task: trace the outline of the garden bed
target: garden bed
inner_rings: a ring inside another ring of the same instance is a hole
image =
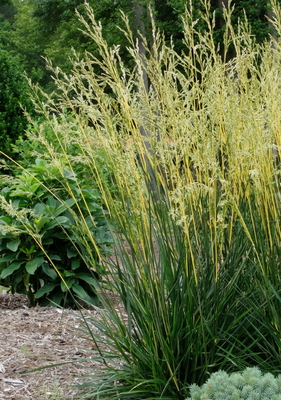
[[[78,321],[70,311],[52,307],[41,307],[29,308],[26,297],[22,295],[2,294],[0,298],[0,316],[1,320],[0,343],[0,400],[67,400],[74,399],[77,389],[69,387],[80,382],[77,377],[90,372],[80,360],[88,355],[86,349],[92,349],[92,342],[82,338],[83,334],[77,330],[79,326]],[[26,374],[27,371],[50,365],[70,362],[74,361],[69,364],[44,369]],[[95,363],[91,362],[94,371]],[[90,313],[96,313],[92,309]],[[96,364],[96,370],[100,366]]]

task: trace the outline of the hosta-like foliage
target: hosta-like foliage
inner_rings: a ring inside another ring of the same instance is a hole
[[[65,169],[65,178],[68,182],[69,187],[75,195],[75,200],[66,192],[59,169],[43,160],[37,159],[35,164],[26,171],[17,175],[15,181],[2,188],[0,200],[0,284],[11,288],[12,293],[20,293],[27,294],[31,305],[38,303],[42,305],[55,304],[75,307],[77,297],[91,304],[96,304],[97,300],[96,291],[100,272],[98,263],[100,256],[108,251],[107,245],[110,244],[110,237],[104,216],[104,212],[99,204],[99,194],[96,189],[81,189],[77,180],[69,170]],[[96,265],[96,269],[90,268],[89,265]]]

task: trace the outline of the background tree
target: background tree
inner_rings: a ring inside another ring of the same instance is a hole
[[[39,34],[40,22],[33,16],[34,8],[31,0],[20,1],[22,0],[13,0],[16,7],[17,12],[14,17],[14,21],[12,27],[13,29],[11,35],[13,47],[10,51],[13,56],[19,58],[21,65],[28,75],[34,82],[39,82],[43,87],[50,78],[46,70],[46,63],[42,56],[46,55],[44,50],[46,43],[43,36]]]
[[[19,59],[20,63],[31,78],[45,88],[52,89],[52,80],[49,73],[46,69],[44,57],[51,59],[54,65],[58,66],[68,73],[71,68],[70,59],[73,47],[82,58],[85,50],[97,56],[96,46],[90,38],[86,36],[80,31],[83,27],[76,15],[76,10],[87,19],[83,0],[0,0],[0,46]],[[89,5],[93,8],[97,20],[101,21],[105,38],[110,46],[115,45],[121,45],[121,57],[129,67],[130,59],[126,51],[127,42],[118,26],[124,27],[120,12],[121,9],[129,18],[136,38],[137,36],[137,27],[149,40],[151,34],[148,7],[152,7],[156,26],[163,32],[168,42],[172,36],[175,50],[180,54],[184,50],[182,32],[183,28],[182,17],[186,9],[192,7],[192,15],[201,30],[206,29],[206,24],[202,16],[206,11],[203,2],[199,0],[147,0],[140,1],[129,0],[88,0]],[[244,20],[244,9],[253,34],[258,42],[262,42],[273,32],[272,25],[268,23],[267,16],[271,16],[269,0],[241,0],[235,3],[235,8],[232,15],[232,22],[235,30],[239,18]],[[234,6],[234,2],[229,0],[210,0],[209,18],[215,17],[215,36],[216,44],[222,43],[225,27],[223,16],[223,6]],[[234,54],[230,52],[227,57],[231,58]],[[277,0],[277,3],[281,4],[281,0]]]
[[[38,29],[37,33],[45,44],[43,52],[44,56],[52,60],[53,64],[60,67],[64,72],[69,72],[72,65],[70,59],[72,55],[72,49],[74,49],[78,56],[83,56],[85,51],[89,52],[97,56],[97,49],[95,43],[81,31],[84,27],[79,20],[76,11],[88,20],[84,5],[84,0],[70,0],[66,1],[62,0],[30,0],[34,6],[33,17],[38,22]],[[127,57],[125,47],[127,43],[118,26],[124,27],[121,17],[120,10],[123,10],[127,14],[131,13],[130,1],[124,0],[111,1],[107,0],[100,1],[90,0],[88,2],[93,9],[97,20],[101,21],[104,28],[104,35],[107,41],[111,45],[121,45],[124,50],[121,54],[123,57]]]
[[[4,48],[6,49],[10,47],[11,47],[11,35],[12,25],[14,21],[14,17],[16,13],[16,8],[12,2],[11,0],[1,0],[0,3],[0,48]]]
[[[23,107],[30,111],[32,108],[32,104],[28,96],[29,89],[22,70],[14,58],[12,58],[8,52],[0,49],[0,135],[1,151],[11,156],[15,156],[11,145],[15,143],[16,139],[23,134],[27,126],[27,119],[24,114]]]

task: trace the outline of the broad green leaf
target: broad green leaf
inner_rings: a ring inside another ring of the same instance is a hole
[[[17,240],[15,241],[11,241],[6,244],[6,247],[10,250],[14,252],[16,252],[21,242],[21,240]]]
[[[15,260],[15,254],[11,254],[1,257],[0,258],[0,263],[7,262],[7,261],[11,261]]]
[[[67,248],[66,251],[68,259],[69,258],[73,258],[71,257],[77,256],[77,251],[75,249],[71,248]]]
[[[43,167],[43,170],[47,170],[47,162],[46,160],[37,158],[35,161],[36,166],[41,167]]]
[[[44,294],[49,293],[59,284],[57,283],[49,283],[51,284],[47,284],[42,287],[36,292],[35,297],[35,298],[39,298],[43,296]]]
[[[78,298],[88,303],[95,305],[96,303],[95,299],[89,296],[83,288],[77,284],[73,284],[72,286],[72,290],[77,294]]]
[[[69,227],[70,225],[70,223],[69,218],[68,218],[64,216],[60,216],[55,219],[54,219],[46,224],[45,227],[46,230],[53,229],[55,227],[61,227],[61,225],[64,225],[64,227]]]
[[[57,261],[61,261],[61,257],[59,255],[55,254],[48,254],[49,258],[53,261],[53,260]]]
[[[68,218],[64,216],[58,216],[56,219],[57,222],[61,225],[65,225],[67,222],[69,225],[69,218]]]
[[[58,203],[54,198],[53,196],[49,195],[48,194],[48,199],[46,204],[50,207],[54,208],[54,209],[56,208]]]
[[[0,218],[0,225],[3,221],[3,225],[9,224],[11,221],[12,220],[8,217],[3,216],[1,217]]]
[[[51,212],[50,212],[53,217],[57,217],[64,212],[69,208],[70,208],[77,202],[73,199],[71,198],[63,202],[63,204],[61,204],[56,207],[53,208],[55,209]]]
[[[54,268],[50,267],[48,263],[43,263],[42,265],[42,269],[44,273],[54,280],[58,277],[57,273]]]
[[[3,269],[2,273],[1,274],[1,278],[4,279],[8,276],[12,274],[12,273],[20,268],[20,266],[25,262],[23,261],[16,261],[8,266],[7,268]]]
[[[89,211],[92,211],[90,212],[95,213],[96,211],[100,211],[101,209],[101,207],[97,204],[92,202],[88,204]]]
[[[64,204],[60,204],[62,205],[58,206],[53,215],[54,217],[58,217],[61,214],[67,210],[67,208]]]
[[[0,240],[0,253],[4,250],[6,249],[6,245],[3,243],[1,239]],[[0,258],[1,260],[1,256]]]
[[[3,190],[2,188],[0,192],[2,196],[3,195],[5,198],[6,196],[6,195],[10,193],[11,187],[6,187],[8,186],[4,187]]]
[[[55,290],[54,293],[50,293],[49,297],[48,295],[49,303],[49,304],[53,306],[54,305],[61,305],[61,301],[62,301],[65,295],[61,290]]]
[[[13,289],[17,287],[17,291],[18,290],[18,286],[23,279],[23,275],[22,271],[23,272],[21,268],[17,270],[13,273],[12,280],[12,285]],[[23,294],[25,294],[24,292]]]
[[[44,238],[43,236],[42,242],[43,246],[49,245],[53,243],[53,239],[50,237]]]
[[[34,207],[34,211],[35,213],[40,215],[45,213],[45,208],[46,208],[45,204],[41,203],[37,203]]]
[[[23,208],[26,204],[26,200],[21,199],[23,200],[16,199],[18,200],[14,200],[12,203],[12,206],[14,210],[19,209],[17,208],[21,207]]]
[[[63,204],[60,205],[56,208],[52,214],[53,217],[57,218],[61,214],[67,210],[67,207]]]
[[[73,205],[77,203],[77,201],[72,198],[70,198],[66,200],[65,199],[64,204],[68,207],[66,208],[71,208]]]
[[[68,289],[68,288],[62,280],[60,283],[60,286],[61,290],[64,294]]]
[[[94,278],[90,272],[88,274],[84,272],[80,272],[80,273],[75,274],[75,277],[80,279],[84,281],[90,285],[95,286],[93,287],[97,288],[99,287],[98,280]]]
[[[51,222],[46,223],[45,228],[44,226],[45,230],[50,230],[56,227],[60,226],[60,224],[54,219],[50,221]]]
[[[36,182],[31,185],[30,184],[30,189],[34,194],[38,188],[41,187],[41,184]]]
[[[71,269],[74,270],[80,267],[80,261],[79,259],[75,259],[71,261]]]
[[[66,169],[63,172],[64,176],[68,179],[66,180],[72,180],[76,181],[76,175],[72,170]]]
[[[53,238],[57,238],[59,239],[66,240],[66,238],[67,238],[65,233],[63,232],[53,232],[52,235]]]
[[[67,277],[74,276],[75,274],[75,273],[71,271],[67,271],[67,269],[64,273],[64,276]]]
[[[69,277],[71,278],[65,278],[64,281],[61,281],[60,286],[62,291],[65,292],[70,289],[71,289],[71,288],[75,282],[77,282],[75,278],[73,277]]]
[[[37,257],[33,259],[32,260],[27,262],[25,268],[28,273],[32,275],[33,275],[35,271],[36,271],[38,267],[42,265],[44,261],[44,257]]]
[[[35,223],[38,229],[39,232],[43,226],[48,222],[50,221],[50,218],[48,217],[43,217],[37,220],[34,220]]]

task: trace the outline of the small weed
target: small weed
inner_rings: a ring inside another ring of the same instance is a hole
[[[21,347],[20,349],[25,357],[29,357],[30,355],[30,350],[29,346],[21,346]]]
[[[51,387],[45,386],[43,386],[39,387],[39,389],[37,393],[40,396],[45,396],[41,398],[43,399],[41,400],[66,400],[66,398],[63,394],[63,391],[58,380],[55,376],[53,383]]]

